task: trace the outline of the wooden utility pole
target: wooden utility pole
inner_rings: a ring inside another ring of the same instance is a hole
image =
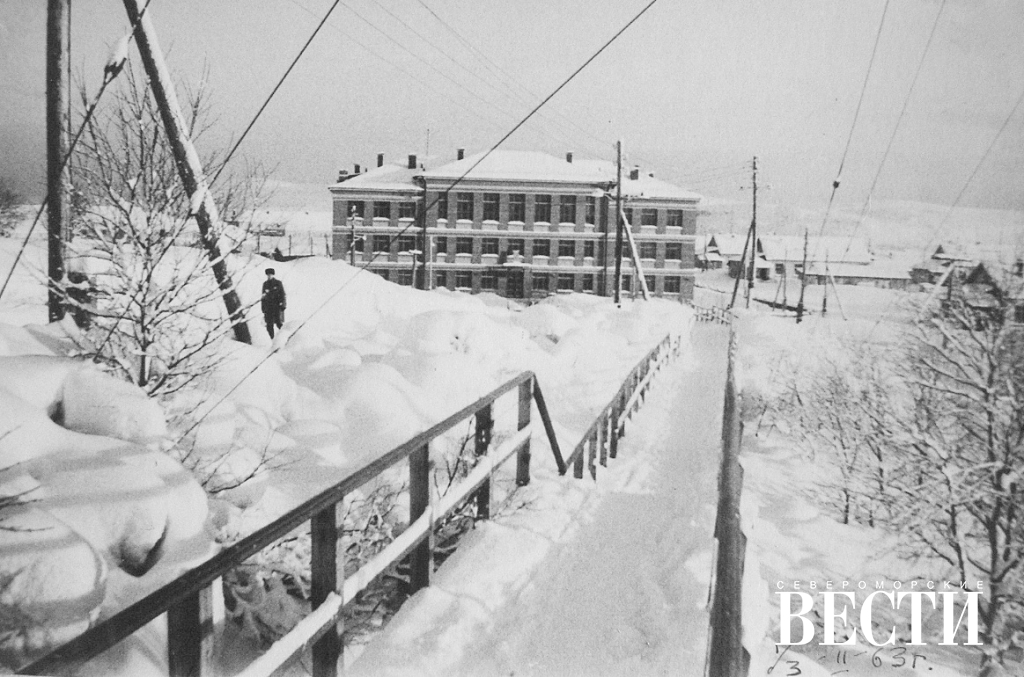
[[[757,157],[753,157],[752,190],[753,199],[752,206],[751,239],[751,250],[752,254],[748,274],[748,289],[746,299],[746,306],[749,307],[750,299],[754,285],[754,279],[756,274],[757,258],[757,228],[756,224],[757,206]]]
[[[623,242],[622,205],[622,143],[619,139],[616,146],[617,154],[616,207],[615,211],[616,229],[615,262],[615,281],[614,300],[617,306],[621,304],[620,294],[622,277],[621,264]]]
[[[61,320],[65,314],[62,289],[65,270],[65,245],[70,229],[70,183],[66,157],[69,148],[66,109],[69,102],[68,90],[69,84],[65,78],[69,61],[67,52],[68,36],[69,0],[48,0],[47,20],[46,97],[48,217],[48,315],[50,323]]]
[[[828,284],[829,274],[828,257],[826,253],[825,268],[825,277],[823,287],[822,312],[822,316],[826,316],[827,310]]]
[[[194,208],[201,240],[206,250],[231,323],[235,339],[243,343],[251,343],[251,337],[242,306],[218,242],[219,215],[205,178],[199,157],[188,135],[189,130],[185,122],[175,93],[174,86],[158,43],[156,34],[148,13],[141,14],[137,0],[123,0],[130,24],[135,26],[135,41],[165,128],[180,178]]]
[[[736,276],[736,280],[728,308],[730,309],[734,307],[735,302],[740,282],[744,277],[746,257],[748,249],[748,245],[750,241],[751,229],[748,229],[748,231]]]
[[[797,307],[796,323],[800,323],[802,321],[804,309],[804,293],[806,285],[807,275],[808,232],[805,228],[805,233],[803,253],[803,260],[801,274],[801,279],[800,294]]]

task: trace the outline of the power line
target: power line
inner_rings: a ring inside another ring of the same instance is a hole
[[[151,0],[147,0],[135,22],[131,24],[128,36],[122,39],[116,46],[104,68],[104,74],[100,87],[88,108],[81,124],[75,134],[60,164],[57,174],[62,173],[68,165],[79,140],[86,127],[94,114],[107,88],[120,73],[127,56],[127,49],[130,42],[134,40],[136,29],[147,11]],[[42,199],[40,206],[11,265],[3,284],[0,288],[0,299],[6,290],[26,248],[33,232],[49,202],[51,193],[47,192]]]
[[[442,194],[447,195],[458,185],[478,166],[520,128],[542,107],[553,98],[655,4],[658,0],[651,1],[610,38],[602,46],[537,105],[508,132],[444,190]],[[206,417],[232,394],[276,352],[272,350],[235,383],[214,405],[179,437],[175,444],[179,443],[199,425]],[[369,261],[360,266],[352,276],[330,295],[303,320],[296,326],[293,335],[305,327],[312,317],[321,311],[343,291],[359,273],[365,271],[380,252],[375,252]],[[415,223],[404,227],[389,239],[389,245],[414,227]],[[428,212],[440,200],[440,195],[428,206],[424,205],[424,213]]]
[[[819,234],[819,238],[823,236],[835,195],[840,183],[844,166],[852,141],[872,70],[890,2],[890,0],[886,0],[876,34],[865,77],[858,100],[854,116],[836,177],[833,182],[832,189],[821,228]]]
[[[844,252],[844,257],[849,252],[856,234],[864,220],[870,204],[871,199],[884,166],[905,115],[910,100],[933,41],[938,25],[946,4],[946,0],[942,1],[933,23],[924,49],[913,76],[912,81],[902,105],[901,110],[875,174],[859,218],[852,231],[846,248]]]
[[[226,156],[220,167],[208,185],[207,189],[215,183],[240,145],[275,95],[292,71],[297,63],[340,2],[342,0],[335,0],[281,77],[245,129]]]

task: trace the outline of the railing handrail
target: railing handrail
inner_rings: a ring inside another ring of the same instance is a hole
[[[297,506],[282,516],[219,552],[209,559],[152,592],[18,671],[25,674],[50,674],[75,668],[125,639],[151,621],[191,596],[200,592],[229,570],[341,501],[344,496],[425,446],[436,437],[488,406],[501,396],[535,379],[534,372],[524,371],[445,419],[413,437]],[[553,449],[557,450],[557,441],[550,439]],[[545,428],[550,431],[550,423],[546,422]]]

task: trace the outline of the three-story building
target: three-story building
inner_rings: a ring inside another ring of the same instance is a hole
[[[456,161],[429,170],[418,166],[414,155],[405,165],[385,164],[379,155],[377,168],[348,177],[331,187],[334,207],[334,256],[366,267],[394,282],[410,285],[425,275],[430,286],[478,292],[488,291],[512,298],[531,298],[564,291],[610,295],[614,285],[615,215],[615,166],[607,162],[556,158],[546,153],[498,150],[481,160],[482,155],[464,157],[460,150]],[[631,228],[647,287],[654,295],[692,300],[696,208],[701,197],[633,169],[624,174],[622,185],[623,210]],[[639,286],[628,245],[623,246],[623,289],[628,292]]]

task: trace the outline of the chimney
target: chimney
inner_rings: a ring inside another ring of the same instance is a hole
[[[630,180],[639,180],[639,174],[640,170],[638,164],[630,170],[629,177]]]
[[[457,160],[463,160],[465,155],[465,149],[463,148],[458,148],[457,151]]]
[[[571,151],[566,153],[566,162],[571,164],[573,161],[573,151],[572,153]]]
[[[359,164],[358,163],[354,165],[354,174],[360,174],[361,172],[361,168]]]
[[[654,172],[651,172],[647,175],[651,178],[655,178],[655,176]]]
[[[417,156],[411,153],[408,157],[408,169],[417,169]]]
[[[377,167],[382,167],[384,163],[384,154],[380,152],[377,156]]]
[[[348,170],[341,169],[343,170],[339,170],[337,181],[339,184],[349,178]]]

